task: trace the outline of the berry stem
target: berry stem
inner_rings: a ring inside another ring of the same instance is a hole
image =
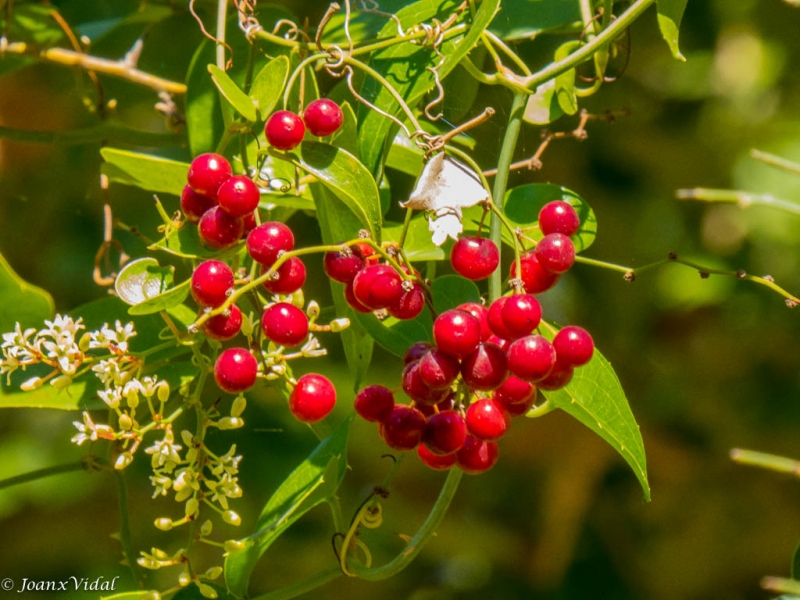
[[[404,245],[405,239],[409,228],[413,212],[413,209],[407,208],[402,231],[399,239],[398,244],[401,249]]]
[[[545,415],[551,412],[556,409],[556,406],[551,403],[549,399],[547,399],[540,405],[534,407],[524,415],[528,418],[537,418]]]

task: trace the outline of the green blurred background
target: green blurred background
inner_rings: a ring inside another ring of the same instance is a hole
[[[800,363],[798,314],[786,308],[779,294],[729,276],[701,279],[695,271],[672,264],[642,274],[627,284],[619,273],[578,265],[541,299],[550,319],[586,326],[619,375],[645,439],[653,501],[644,505],[635,477],[617,454],[581,425],[562,413],[516,425],[501,443],[501,460],[489,474],[465,478],[444,524],[417,560],[397,578],[374,584],[341,578],[308,598],[445,600],[544,599],[760,599],[772,596],[758,587],[763,574],[789,576],[789,562],[800,537],[800,485],[788,477],[731,464],[728,450],[740,446],[800,458]],[[543,171],[514,173],[511,184],[547,180],[573,189],[590,203],[599,220],[598,238],[586,255],[635,267],[661,259],[671,250],[707,266],[771,275],[787,288],[800,293],[800,217],[766,208],[675,201],[675,189],[698,186],[746,189],[799,201],[800,179],[753,161],[747,154],[754,147],[800,161],[800,9],[779,0],[689,0],[680,36],[686,64],[673,60],[660,37],[652,8],[629,32],[630,62],[623,76],[583,103],[590,111],[629,109],[631,114],[613,124],[591,123],[587,141],[557,141],[545,152]],[[99,144],[63,146],[0,141],[0,252],[25,280],[51,291],[61,312],[107,293],[92,282],[92,260],[102,237],[102,200],[109,200],[118,218],[154,236],[157,223],[150,193],[113,184],[105,196],[99,188]],[[0,577],[43,579],[129,575],[119,564],[120,545],[109,536],[119,528],[114,480],[108,475],[78,473],[0,491]],[[252,523],[270,492],[316,444],[309,430],[293,421],[278,399],[256,394],[249,404],[244,431],[219,435],[222,447],[235,439],[241,454],[244,498],[236,504],[246,525]],[[53,131],[89,126],[98,120],[83,99],[95,97],[85,73],[43,64],[12,65],[0,56],[0,126]],[[72,25],[117,18],[141,7],[167,11],[148,31],[140,68],[181,81],[201,37],[185,6],[114,0],[66,0],[52,2]],[[0,420],[0,479],[82,455],[69,441],[76,414],[7,409]],[[322,506],[297,523],[264,557],[250,590],[265,592],[318,570],[330,561],[330,516]],[[403,547],[399,534],[414,534],[433,502],[444,477],[408,459],[384,504],[384,526],[363,536],[379,563]],[[351,435],[351,464],[341,493],[345,514],[351,514],[390,467],[375,428],[358,420]],[[174,548],[180,539],[154,530],[152,519],[176,511],[172,499],[151,500],[146,461],[138,459],[129,474],[134,546]],[[164,133],[164,119],[152,110],[156,95],[119,80],[102,78],[107,99],[118,99],[117,117],[132,127]],[[510,97],[502,91],[481,90],[473,113],[491,103],[499,114],[475,135],[480,165],[493,167]],[[146,26],[132,18],[112,36],[94,37],[93,54],[121,57]],[[377,349],[368,381],[399,383],[400,361]],[[533,66],[545,64],[554,40],[526,44],[523,51]],[[327,5],[319,2],[284,2],[289,9],[316,22]],[[307,243],[318,237],[314,220],[298,213],[289,222]],[[538,143],[541,129],[526,125],[517,158],[531,155]],[[330,293],[320,278],[311,276],[305,297],[327,300]],[[414,182],[398,173],[389,173],[396,202]],[[329,338],[331,371],[345,373],[335,337]],[[144,246],[130,235],[119,233],[129,255],[143,256]],[[345,392],[331,420],[341,420],[351,409]],[[571,130],[577,120],[564,117],[552,129]],[[156,150],[187,161],[188,149]],[[340,392],[352,385],[339,377]],[[163,198],[171,210],[178,199]],[[316,361],[308,369],[328,369]]]

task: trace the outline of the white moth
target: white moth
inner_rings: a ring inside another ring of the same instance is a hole
[[[449,236],[455,240],[463,230],[462,221],[462,208],[473,206],[488,199],[489,195],[473,170],[442,152],[431,159],[425,166],[418,182],[408,201],[401,206],[418,210],[430,211],[434,214],[429,217],[429,229],[432,234],[432,241],[437,246],[441,246]]]

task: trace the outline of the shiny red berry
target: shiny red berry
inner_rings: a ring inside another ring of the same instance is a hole
[[[204,195],[216,201],[218,188],[229,178],[232,176],[232,169],[230,163],[222,155],[212,153],[198,155],[191,163],[187,176],[188,185],[196,192]]]
[[[526,415],[530,409],[534,406],[536,399],[536,395],[534,392],[528,399],[523,402],[511,404],[507,404],[495,398],[495,401],[503,405],[503,406],[512,418]]]
[[[267,222],[253,229],[247,238],[246,244],[250,256],[259,263],[268,267],[275,263],[281,252],[288,252],[294,248],[294,236],[290,228],[281,222]]]
[[[300,421],[306,423],[313,423],[319,421],[328,415],[335,406],[336,398],[336,390],[331,381],[322,375],[311,373],[300,377],[289,398],[289,410]]]
[[[230,267],[224,262],[217,260],[207,260],[200,264],[194,271],[191,278],[191,293],[196,302],[202,306],[218,307],[228,298],[229,292],[234,288],[234,275]]]
[[[421,287],[418,283],[414,283],[412,288],[408,291],[404,291],[398,300],[387,308],[388,313],[393,317],[402,320],[408,320],[416,318],[423,310],[425,305],[425,298],[424,293]]]
[[[542,313],[541,306],[535,297],[529,294],[516,294],[507,298],[501,310],[501,317],[503,322],[507,329],[513,333],[515,338],[530,334],[540,324]]]
[[[488,323],[488,318],[489,310],[484,306],[474,302],[462,304],[456,307],[458,310],[462,310],[469,313],[479,321],[481,328],[481,340],[486,342],[492,333]]]
[[[217,194],[219,205],[223,210],[232,216],[237,217],[243,217],[253,212],[258,206],[260,198],[260,193],[258,188],[252,180],[243,175],[235,175],[226,180],[218,189]]]
[[[300,289],[306,281],[306,272],[305,265],[299,257],[291,257],[282,264],[276,271],[276,278],[265,281],[263,285],[266,289],[274,294],[280,294],[284,295],[291,294]],[[266,273],[271,267],[262,266],[261,273]]]
[[[379,264],[365,267],[356,276],[353,281],[353,291],[356,297],[361,304],[371,309],[387,308],[399,300],[404,291],[402,287],[402,279],[395,269],[388,265]]]
[[[592,338],[586,330],[580,327],[574,326],[566,326],[557,333],[553,340],[553,345],[556,351],[558,361],[573,366],[580,366],[589,362],[593,356],[594,348],[594,343]]]
[[[458,359],[450,355],[444,353],[437,349],[432,349],[420,358],[418,367],[420,377],[427,387],[435,390],[448,389],[458,376],[460,367]]]
[[[422,380],[419,360],[406,365],[403,371],[402,378],[402,387],[404,392],[415,402],[422,405],[433,405],[438,403],[445,399],[449,392],[449,389],[432,389]]]
[[[561,389],[570,383],[574,374],[574,368],[570,365],[561,362],[557,360],[548,376],[543,379],[536,384],[539,389],[550,391]]]
[[[355,295],[352,283],[346,283],[344,290],[344,295],[345,299],[349,306],[358,312],[366,314],[367,313],[371,313],[372,309],[362,304]]]
[[[540,211],[538,217],[538,221],[540,229],[545,236],[551,233],[560,233],[569,237],[577,233],[580,227],[580,220],[576,211],[570,204],[564,201],[553,201],[544,205]]]
[[[187,220],[193,223],[198,223],[203,214],[208,210],[217,205],[217,203],[214,199],[196,192],[187,184],[182,191],[180,202],[181,208]]]
[[[243,348],[230,348],[223,351],[218,357],[214,367],[214,377],[219,387],[223,390],[230,393],[237,393],[248,390],[255,382],[257,374],[257,361],[250,352]]]
[[[360,270],[363,269],[366,263],[361,251],[356,247],[348,247],[347,250],[329,252],[324,255],[323,266],[325,272],[332,280],[344,283],[351,283]]]
[[[436,346],[443,352],[458,357],[462,357],[474,352],[481,340],[481,329],[480,322],[470,314],[464,311],[456,309],[451,309],[440,314],[434,322],[433,333]]]
[[[450,257],[452,266],[457,273],[470,280],[481,280],[490,276],[496,269],[499,263],[500,257],[498,248],[490,239],[470,236],[465,236],[458,239],[452,248]]]
[[[198,223],[198,233],[200,238],[204,244],[213,249],[222,249],[230,247],[240,240],[244,229],[244,224],[241,218],[232,216],[223,211],[218,205],[205,212]]]
[[[575,250],[573,242],[566,236],[560,233],[550,233],[538,242],[534,250],[534,254],[537,258],[539,263],[545,270],[555,274],[561,274],[567,271],[574,264],[575,256]]]
[[[279,150],[288,151],[293,149],[300,144],[305,134],[305,126],[302,119],[296,114],[290,111],[282,110],[271,115],[268,119],[265,125],[265,133],[267,141],[270,145]]]
[[[495,300],[489,307],[487,318],[487,322],[490,329],[497,337],[506,340],[513,340],[519,336],[507,326],[503,317],[503,309],[511,297],[503,296]]]
[[[520,379],[513,375],[509,375],[503,383],[495,390],[493,398],[507,408],[511,405],[522,404],[526,403],[530,398],[535,397],[536,387],[529,382]]]
[[[239,333],[242,323],[242,314],[240,309],[234,304],[228,308],[227,314],[223,313],[212,317],[205,322],[201,328],[204,334],[209,338],[220,341],[225,341],[233,338]]]
[[[446,470],[455,465],[456,459],[455,454],[443,455],[437,455],[433,453],[423,444],[422,444],[417,447],[417,454],[423,464],[434,470]]]
[[[309,328],[308,318],[302,310],[291,304],[284,302],[271,305],[263,312],[261,323],[263,332],[266,337],[274,343],[282,346],[291,347],[297,346],[305,340],[308,334]]]
[[[456,463],[461,470],[468,474],[479,474],[487,471],[495,465],[498,459],[499,453],[497,444],[493,442],[482,441],[469,434],[464,445],[456,454]]]
[[[531,382],[537,382],[542,380],[550,374],[556,362],[556,353],[551,343],[541,335],[529,335],[514,341],[509,347],[507,352],[508,366],[511,373],[523,380]]]
[[[242,218],[244,226],[244,230],[241,238],[246,238],[252,230],[256,228],[258,224],[256,220],[256,214],[257,210],[247,214]]]
[[[456,405],[455,400],[455,394],[449,392],[445,398],[439,402],[433,405],[420,404],[418,403],[415,407],[427,417],[425,418],[429,418],[436,413],[454,409]]]
[[[461,374],[464,381],[472,390],[492,390],[500,386],[507,376],[508,371],[506,355],[505,351],[498,346],[488,343],[480,343],[476,350],[464,358],[461,365]]]
[[[425,342],[416,342],[409,347],[406,351],[403,358],[404,365],[406,365],[422,358],[427,352],[433,348],[432,344]]]
[[[386,420],[393,410],[395,405],[395,401],[392,391],[381,385],[372,385],[364,388],[356,394],[354,401],[354,408],[359,415],[366,420],[372,422],[380,422]]]
[[[388,445],[395,450],[406,451],[414,449],[421,443],[426,423],[426,419],[420,411],[412,407],[404,405],[396,405],[393,410],[385,420],[380,423],[379,430],[381,436]]]
[[[467,428],[464,418],[454,410],[448,410],[431,415],[428,419],[423,436],[423,442],[433,454],[442,455],[452,454],[462,447],[467,438]]]
[[[533,251],[529,251],[521,256],[521,278],[525,292],[532,294],[541,293],[550,289],[558,282],[560,275],[547,271],[540,263]],[[514,262],[511,266],[509,278],[516,278],[516,263]]]
[[[484,441],[493,441],[498,439],[506,433],[510,422],[510,418],[505,409],[501,404],[497,403],[490,399],[482,399],[471,404],[467,410],[465,419],[467,428],[472,436]]]
[[[324,137],[333,134],[341,127],[343,120],[343,113],[340,107],[334,102],[326,98],[323,98],[312,101],[305,109],[303,115],[303,121],[311,134],[318,137]]]

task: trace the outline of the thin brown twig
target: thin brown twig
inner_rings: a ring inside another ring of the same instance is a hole
[[[79,53],[83,54],[84,50],[71,28],[64,18],[62,17],[58,11],[54,9],[51,13],[52,18],[55,20],[67,37],[74,50]],[[105,93],[97,75],[93,70],[87,69],[87,74],[94,84],[97,94],[97,102],[96,107],[98,112],[102,117],[105,107]]]

